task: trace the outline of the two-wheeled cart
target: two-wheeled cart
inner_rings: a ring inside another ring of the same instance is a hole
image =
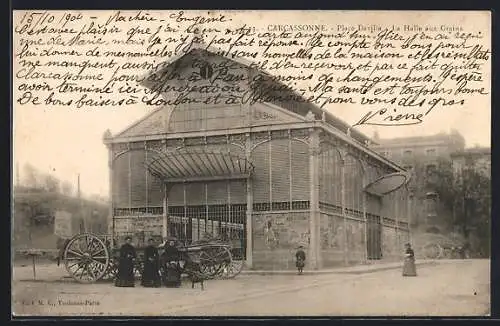
[[[100,280],[111,279],[115,277],[118,265],[118,256],[119,248],[113,248],[111,245],[110,236],[104,235],[98,235],[90,233],[83,233],[75,236],[67,241],[60,254],[60,260],[64,265],[70,276],[80,283],[93,283]],[[240,273],[243,267],[243,262],[241,253],[239,248],[235,248],[229,243],[218,241],[210,241],[208,242],[179,246],[179,250],[181,254],[181,265],[183,273],[189,273],[190,266],[189,261],[195,261],[199,263],[200,269],[205,279],[210,279],[217,278],[226,279],[233,278]],[[137,277],[142,273],[143,267],[144,248],[136,248],[138,257],[134,265]]]

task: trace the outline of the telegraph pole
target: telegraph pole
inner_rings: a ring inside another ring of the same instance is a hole
[[[79,212],[78,216],[80,216],[80,233],[82,232],[86,232],[86,228],[85,217],[83,211],[83,204],[81,196],[80,181],[80,173],[78,173],[77,178],[77,197],[79,208]]]
[[[81,197],[79,196],[81,195],[80,192],[80,174],[78,174],[77,177],[77,198],[80,200]]]

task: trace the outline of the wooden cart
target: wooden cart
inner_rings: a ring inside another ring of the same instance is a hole
[[[120,249],[111,247],[110,237],[106,235],[98,235],[90,233],[83,233],[75,236],[67,241],[60,254],[60,260],[64,265],[70,276],[80,283],[93,283],[100,280],[113,279],[116,275],[118,263],[117,254]],[[233,278],[240,273],[243,267],[243,256],[241,252],[241,248],[234,247],[229,243],[218,241],[208,241],[210,242],[187,245],[179,247],[181,254],[181,264],[184,273],[189,273],[189,261],[195,261],[199,262],[204,279],[220,278],[225,279]],[[143,254],[144,248],[136,248],[138,256],[135,267],[136,277],[141,275],[143,268]]]

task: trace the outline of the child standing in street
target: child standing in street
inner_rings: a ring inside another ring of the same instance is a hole
[[[300,275],[303,273],[303,269],[305,265],[306,256],[304,251],[303,248],[305,248],[301,245],[302,246],[299,246],[295,256],[296,256],[296,266],[298,270],[298,274]]]

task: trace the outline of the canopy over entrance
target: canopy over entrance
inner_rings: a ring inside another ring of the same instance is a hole
[[[244,179],[250,177],[253,170],[253,165],[245,158],[228,152],[216,151],[209,151],[197,149],[184,149],[177,150],[154,154],[145,163],[148,170],[151,174],[158,177],[167,183],[173,183],[235,179]]]

